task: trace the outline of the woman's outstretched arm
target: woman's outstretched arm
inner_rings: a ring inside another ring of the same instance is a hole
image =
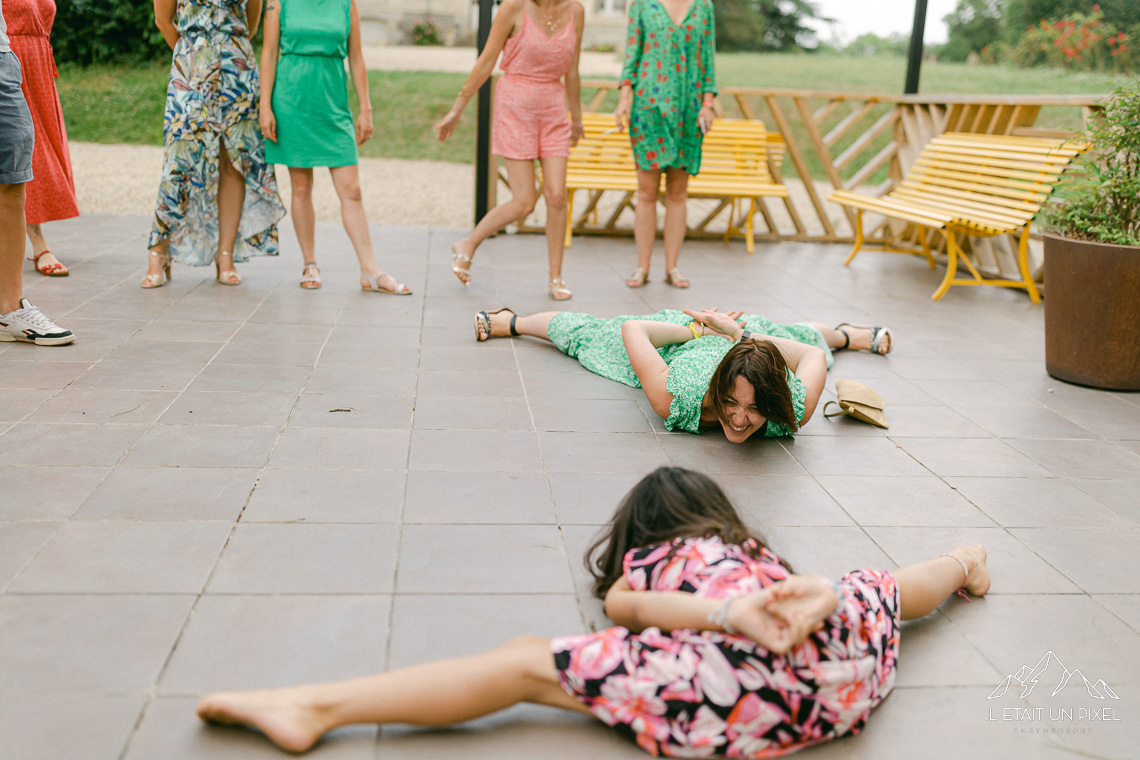
[[[275,84],[276,71],[279,54],[280,32],[280,0],[268,0],[266,5],[260,71],[259,122],[263,135],[268,140],[276,142],[276,123],[272,105],[272,96]]]
[[[252,39],[255,35],[261,20],[262,0],[247,0],[246,12],[247,14],[247,20],[248,38]]]
[[[622,337],[631,365],[641,384],[642,388],[654,411],[663,419],[669,418],[673,394],[667,390],[668,366],[656,350],[663,346],[683,343],[695,337],[687,326],[664,322],[637,320],[630,320],[622,323]]]
[[[176,12],[177,0],[154,0],[155,23],[169,47],[173,50],[180,36],[173,22]]]
[[[575,146],[584,133],[582,122],[581,94],[581,85],[579,73],[579,62],[585,13],[582,5],[575,0],[572,4],[572,15],[571,22],[575,27],[577,42],[573,61],[565,79],[564,87],[571,119],[571,146]]]
[[[459,122],[462,112],[467,104],[491,74],[501,51],[513,28],[516,20],[524,10],[525,0],[503,0],[495,17],[484,48],[449,112],[433,128],[437,130],[439,142],[443,142],[453,133]]]
[[[374,131],[372,112],[366,65],[363,57],[359,13],[356,0],[352,0],[350,10],[350,30],[348,42],[348,57],[353,85],[358,99],[360,111],[356,121],[356,140],[358,146],[370,139]]]

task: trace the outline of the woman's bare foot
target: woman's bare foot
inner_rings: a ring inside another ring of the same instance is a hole
[[[314,708],[308,705],[302,689],[282,689],[240,692],[223,692],[205,696],[198,702],[197,713],[202,720],[228,725],[244,726],[257,729],[278,746],[290,752],[304,752],[311,748],[319,739],[326,729],[321,723]]]
[[[947,553],[965,562],[967,570],[967,577],[964,587],[967,592],[975,596],[984,596],[990,588],[991,582],[986,564],[987,560],[987,554],[983,545],[973,545],[955,549]]]

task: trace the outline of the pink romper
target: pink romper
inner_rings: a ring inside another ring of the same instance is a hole
[[[542,32],[525,11],[521,30],[504,44],[500,67],[504,73],[497,83],[494,101],[492,131],[492,152],[505,158],[522,160],[556,156],[568,157],[571,130],[562,80],[574,62],[577,40],[573,16],[553,38]]]

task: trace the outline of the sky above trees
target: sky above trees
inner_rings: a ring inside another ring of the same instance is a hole
[[[911,34],[915,4],[913,0],[815,0],[822,16],[837,19],[833,29],[843,42],[848,42],[862,34],[870,32],[884,37],[894,33]],[[925,42],[930,43],[944,43],[947,38],[946,26],[941,19],[954,10],[957,0],[928,0]],[[820,40],[829,40],[832,34],[830,25],[818,25]]]

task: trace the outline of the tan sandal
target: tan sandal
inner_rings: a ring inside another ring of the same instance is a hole
[[[631,288],[639,288],[645,286],[649,280],[647,270],[639,267],[626,279],[625,284]]]
[[[161,268],[159,273],[145,275],[139,286],[145,289],[151,289],[161,287],[172,279],[171,272],[171,257],[169,253],[158,253],[154,251],[150,251],[149,256],[161,259]]]
[[[894,347],[893,336],[890,328],[880,326],[858,325],[847,323],[841,323],[833,329],[844,334],[846,343],[833,351],[850,349],[850,334],[842,327],[849,327],[855,329],[866,329],[871,332],[870,343],[870,352],[880,355],[888,355]],[[880,351],[884,337],[889,341],[885,351]]]
[[[215,260],[216,278],[219,283],[229,286],[238,286],[242,281],[240,274],[235,270],[228,270],[223,272],[220,268],[219,258],[230,256],[232,263],[232,252],[222,252],[215,255],[214,262]]]
[[[565,282],[560,279],[552,279],[548,286],[549,295],[553,300],[560,301],[569,300],[573,295],[571,290],[567,287]]]
[[[505,311],[511,314],[510,326],[510,336],[515,337],[521,335],[517,332],[516,325],[517,314],[512,310],[506,307],[502,307],[494,311],[489,312],[485,310],[480,311],[475,314],[475,333],[477,342],[483,342],[493,337],[491,329],[491,321],[490,317]]]
[[[689,280],[680,272],[679,268],[675,267],[666,273],[665,279],[666,283],[676,288],[682,289],[689,288],[691,284]]]
[[[409,295],[413,293],[405,284],[397,282],[391,278],[395,284],[395,288],[384,288],[380,286],[380,280],[386,273],[382,272],[375,275],[362,277],[362,282],[368,282],[367,286],[362,283],[361,288],[364,291],[385,293],[395,295]]]
[[[305,262],[300,283],[300,287],[304,289],[319,289],[322,285],[319,268],[316,261]]]
[[[42,257],[51,253],[50,249],[44,251],[35,255],[27,260],[33,263],[34,268],[42,275],[52,277],[64,277],[69,276],[69,270],[65,265],[58,261],[53,264],[45,264],[42,268],[38,263]]]
[[[452,271],[457,280],[465,287],[469,286],[471,281],[470,268],[472,257],[461,253],[452,245],[452,258],[453,262]],[[468,265],[466,269],[459,266],[460,262]]]

